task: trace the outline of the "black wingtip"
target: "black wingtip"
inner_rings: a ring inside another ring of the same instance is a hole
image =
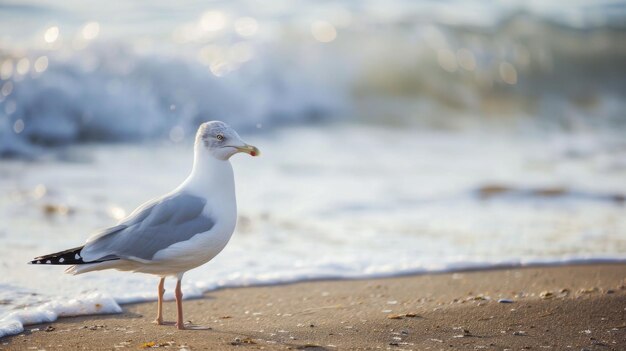
[[[82,246],[51,254],[36,257],[31,261],[27,264],[44,265],[74,265],[87,264],[98,263],[106,261],[115,260],[120,258],[113,256],[107,256],[99,259],[86,262],[82,258],[81,254]]]
[[[28,264],[45,265],[66,265],[83,264],[85,263],[81,257],[80,252],[83,246],[74,248],[51,254],[36,257]]]

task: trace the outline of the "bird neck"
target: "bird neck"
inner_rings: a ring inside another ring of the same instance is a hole
[[[194,160],[192,170],[188,178],[181,186],[186,190],[199,195],[208,195],[217,192],[234,193],[234,176],[231,163],[227,160],[220,160],[212,156],[203,148],[199,150],[196,148],[194,155]]]

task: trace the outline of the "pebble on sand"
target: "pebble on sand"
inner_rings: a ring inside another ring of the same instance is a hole
[[[402,319],[403,315],[395,314],[391,314],[386,317],[389,319]]]
[[[549,291],[542,291],[539,296],[543,299],[549,299],[554,297],[554,293]]]
[[[242,339],[237,337],[237,338],[234,339],[230,344],[234,346],[245,344],[251,345],[256,344],[258,343],[254,341],[254,340],[248,337],[246,337]]]

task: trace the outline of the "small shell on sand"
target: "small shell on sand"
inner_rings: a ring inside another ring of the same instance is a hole
[[[252,339],[248,337],[242,338],[237,337],[230,343],[231,345],[236,346],[244,344],[253,345],[258,343]]]
[[[418,314],[409,312],[410,313],[400,314],[390,314],[386,317],[389,319],[401,319],[405,317],[411,318],[415,318],[420,317]]]
[[[581,289],[577,292],[580,294],[588,294],[596,292],[597,292],[600,290],[596,287],[592,287],[594,288],[587,288]]]
[[[553,292],[547,291],[542,291],[539,296],[543,299],[549,299],[554,297],[555,296]]]

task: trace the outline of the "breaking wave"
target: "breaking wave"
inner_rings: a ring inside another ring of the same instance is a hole
[[[220,118],[241,129],[333,119],[460,129],[478,125],[529,125],[564,130],[623,128],[626,121],[626,71],[626,52],[620,42],[626,41],[625,14],[618,2],[569,6],[564,13],[557,4],[543,7],[486,5],[466,0],[437,4],[396,1],[384,9],[368,4],[351,3],[342,8],[304,2],[303,6],[317,10],[310,13],[284,4],[280,13],[293,20],[277,20],[277,13],[248,10],[241,1],[202,13],[193,20],[170,23],[172,30],[147,38],[121,24],[122,29],[108,28],[94,21],[81,26],[26,27],[22,31],[37,33],[37,39],[21,41],[7,20],[3,26],[15,39],[0,41],[0,156],[20,156],[36,154],[40,145],[57,145],[91,140],[108,141],[168,137],[176,142],[192,134],[199,122]],[[19,10],[21,16],[37,18],[43,11],[4,6],[5,15]],[[251,14],[237,19],[240,12]]]

